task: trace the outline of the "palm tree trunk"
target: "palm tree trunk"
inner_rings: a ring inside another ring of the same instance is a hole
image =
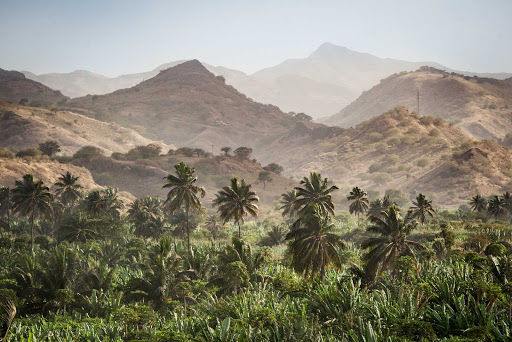
[[[35,213],[36,212],[32,211],[31,216],[31,247],[32,255],[34,252],[34,217]]]
[[[358,228],[360,225],[360,214],[358,211]]]
[[[237,221],[239,233],[239,239],[241,239],[241,230],[240,223],[241,222]]]
[[[186,211],[186,221],[187,239],[187,244],[188,252],[189,258],[191,254],[190,243],[190,239],[189,222],[189,209],[187,206]]]

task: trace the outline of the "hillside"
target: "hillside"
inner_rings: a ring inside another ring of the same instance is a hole
[[[508,133],[512,131],[512,82],[508,80],[500,80],[488,78],[470,77],[445,72],[431,68],[424,67],[414,72],[395,74],[381,81],[378,85],[363,93],[359,98],[336,114],[321,121],[327,124],[348,127],[356,125],[398,105],[408,106],[412,110],[417,110],[417,91],[420,90],[420,114],[439,117],[454,123],[475,138],[495,139],[502,138]]]
[[[21,99],[22,101],[33,106],[41,106],[48,107],[66,100],[66,96],[62,95],[59,91],[51,89],[42,84],[26,78],[22,73],[15,71],[7,71],[0,68],[0,101],[8,101],[14,103],[19,103]]]
[[[502,147],[491,141],[476,141],[459,129],[443,120],[409,113],[405,107],[398,107],[362,123],[355,128],[346,129],[336,136],[329,139],[318,140],[315,144],[300,145],[292,140],[288,143],[283,138],[282,147],[288,153],[283,153],[280,162],[295,177],[300,177],[310,171],[318,171],[332,179],[347,193],[350,188],[357,185],[368,190],[378,191],[382,194],[387,189],[402,189],[407,196],[415,194],[419,191],[424,192],[435,198],[438,205],[458,205],[466,202],[468,198],[478,192],[483,195],[489,195],[507,190],[512,180],[512,154],[509,149]]]
[[[120,90],[110,94],[98,96],[88,96],[71,100],[66,103],[66,107],[71,110],[86,109],[79,112],[103,121],[115,122],[128,127],[144,127],[144,135],[149,138],[180,146],[195,146],[210,151],[213,144],[215,152],[223,146],[235,147],[245,145],[253,148],[257,157],[261,147],[292,130],[300,120],[282,112],[277,107],[254,102],[225,83],[223,78],[214,76],[200,62],[193,60],[162,71],[158,75],[131,88]],[[319,125],[306,123],[312,126]]]
[[[103,150],[107,156],[114,152],[126,152],[135,146],[146,145],[156,142],[143,137],[132,129],[128,129],[113,123],[105,123],[73,112],[56,110],[52,111],[46,109],[23,106],[0,102],[0,147],[6,147],[13,150],[18,150],[30,147],[35,147],[48,140],[55,140],[60,144],[62,155],[71,155],[84,146],[94,146]],[[169,146],[162,144],[164,151],[168,150]]]
[[[264,184],[258,180],[258,175],[262,170],[262,165],[257,162],[249,160],[240,160],[236,157],[228,156],[202,157],[188,157],[179,155],[163,156],[156,159],[143,159],[135,161],[122,161],[104,157],[85,160],[83,159],[74,160],[73,164],[86,167],[90,170],[96,182],[103,185],[111,185],[128,192],[137,197],[143,197],[148,195],[166,197],[167,191],[161,187],[165,184],[165,177],[170,173],[174,172],[174,165],[182,161],[188,165],[196,168],[196,174],[198,178],[197,185],[205,187],[206,195],[202,202],[208,211],[212,211],[212,202],[216,194],[221,187],[229,185],[230,178],[234,176],[241,178],[252,184],[260,199],[259,207],[261,216],[275,215],[279,207],[280,195],[296,186],[297,182],[291,179],[272,173],[272,182]]]

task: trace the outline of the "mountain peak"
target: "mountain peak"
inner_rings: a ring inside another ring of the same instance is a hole
[[[337,58],[342,57],[348,55],[358,54],[358,52],[353,51],[345,47],[337,45],[327,42],[319,46],[309,57],[316,57],[331,58],[335,57]]]
[[[192,59],[194,60],[189,60],[175,66],[169,68],[162,71],[164,73],[171,71],[175,73],[181,73],[185,74],[190,73],[198,73],[211,74],[201,62],[196,59]]]

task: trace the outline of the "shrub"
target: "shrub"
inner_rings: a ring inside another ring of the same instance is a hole
[[[371,164],[368,170],[369,173],[374,173],[378,171],[382,168],[382,164],[378,162],[375,162]]]
[[[16,157],[21,158],[28,158],[26,157],[33,158],[37,158],[41,156],[42,154],[43,153],[39,150],[31,147],[32,148],[27,148],[19,151],[16,153]]]
[[[0,158],[8,158],[10,159],[15,157],[15,153],[5,148],[1,148],[0,146]]]
[[[85,146],[79,150],[73,155],[73,159],[90,159],[92,158],[104,156],[103,151],[99,148],[92,146]]]
[[[398,155],[394,154],[391,154],[385,158],[385,163],[388,165],[393,165],[397,164],[400,160],[400,157]]]
[[[374,142],[376,142],[382,140],[383,136],[383,135],[377,132],[373,132],[369,134],[369,139]]]
[[[392,179],[392,178],[389,174],[381,172],[377,172],[373,174],[372,174],[371,178],[374,183],[380,184],[384,184],[391,181]]]
[[[440,130],[436,128],[434,128],[430,131],[429,136],[434,137],[439,137],[441,134]]]
[[[428,126],[433,124],[434,120],[434,118],[430,116],[422,116],[419,120],[420,124],[425,125],[423,126]]]
[[[430,159],[425,157],[420,159],[417,162],[417,166],[421,167],[425,167],[429,165],[430,163]]]

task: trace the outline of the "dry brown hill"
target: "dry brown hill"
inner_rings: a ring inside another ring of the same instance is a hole
[[[261,104],[253,101],[226,84],[223,78],[215,76],[195,59],[165,70],[154,77],[128,89],[119,90],[110,94],[98,96],[88,96],[71,100],[65,105],[69,108],[82,108],[84,114],[105,121],[114,121],[125,126],[141,126],[146,129],[145,136],[180,146],[189,146],[200,147],[210,151],[214,144],[216,150],[223,146],[239,146],[244,145],[254,148],[256,156],[263,147],[295,128],[296,123],[300,121],[294,117],[284,113],[274,106]]]
[[[132,129],[128,129],[113,123],[106,123],[78,114],[67,111],[53,110],[16,105],[0,101],[0,147],[6,147],[10,149],[17,150],[29,147],[37,147],[39,143],[49,140],[55,140],[61,145],[62,155],[71,155],[84,146],[88,145],[100,148],[108,155],[113,152],[126,152],[135,146],[146,145],[155,142],[142,136]],[[160,143],[165,153],[170,146]]]
[[[508,133],[512,131],[512,81],[508,80],[500,80],[489,78],[470,77],[457,74],[444,72],[433,68],[423,67],[417,71],[406,73],[395,74],[383,80],[377,85],[365,92],[356,100],[338,113],[321,121],[327,124],[350,127],[376,116],[398,105],[404,105],[412,111],[417,111],[417,91],[420,90],[420,114],[439,117],[454,123],[475,138],[494,139],[502,138]]]
[[[15,103],[19,103],[21,99],[27,104],[38,107],[41,106],[47,107],[64,101],[68,98],[61,94],[60,91],[53,90],[42,84],[26,78],[22,73],[15,71],[7,71],[0,68],[0,101],[9,101]]]
[[[279,162],[295,177],[300,177],[310,171],[318,171],[332,179],[346,192],[353,186],[358,186],[383,193],[387,189],[402,189],[407,195],[423,192],[433,196],[438,204],[455,205],[466,203],[468,198],[476,193],[486,195],[507,190],[511,184],[512,166],[511,151],[490,141],[477,141],[467,135],[460,129],[438,118],[410,114],[405,107],[398,107],[353,128],[346,129],[336,136],[329,139],[320,139],[315,144],[301,145],[296,141],[283,139],[282,148],[286,150]]]

